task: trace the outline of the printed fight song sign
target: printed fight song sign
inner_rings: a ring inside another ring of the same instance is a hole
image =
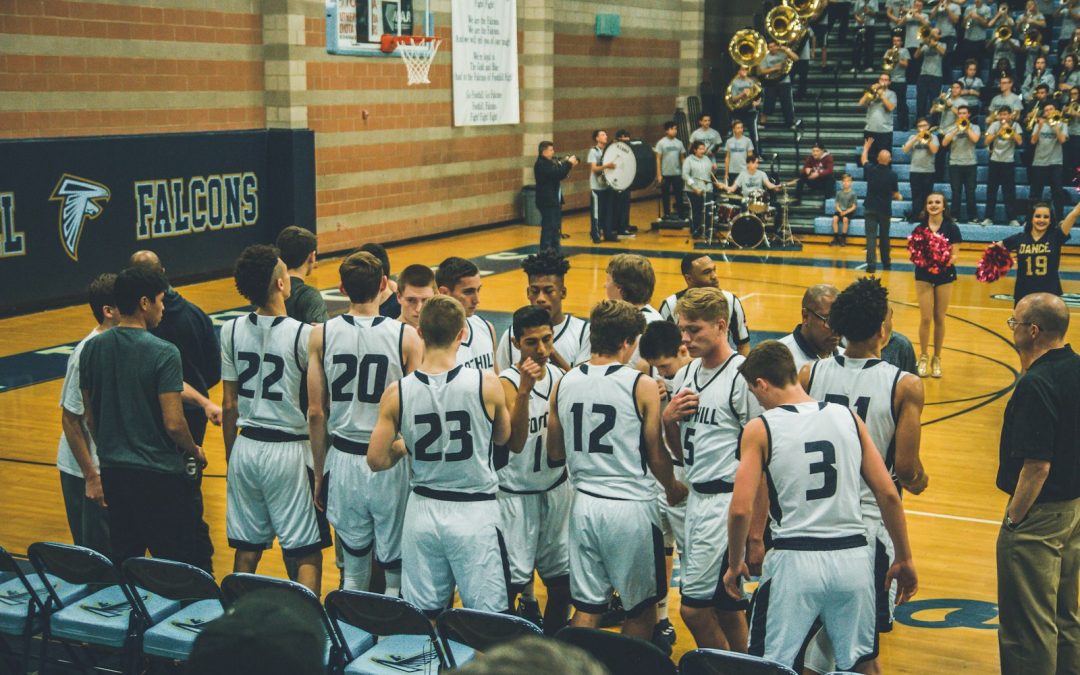
[[[473,126],[515,124],[520,122],[517,46],[517,21],[515,0],[452,0],[454,126]]]

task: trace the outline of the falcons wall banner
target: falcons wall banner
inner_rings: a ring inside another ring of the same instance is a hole
[[[1,315],[78,300],[98,273],[121,270],[132,251],[151,248],[164,260],[172,282],[228,271],[239,251],[249,244],[271,242],[284,226],[295,224],[315,229],[314,141],[309,130],[259,130],[234,132],[0,141],[0,243]]]

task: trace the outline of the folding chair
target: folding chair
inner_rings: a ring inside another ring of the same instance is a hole
[[[142,602],[147,616],[155,623],[179,610],[180,603],[137,588],[129,590],[116,566],[101,554],[90,549],[66,544],[39,542],[29,546],[28,557],[42,581],[51,603],[57,608],[49,617],[50,636],[68,645],[97,647],[120,651],[125,656],[125,667],[130,672],[136,672],[141,658],[139,643],[145,626],[133,611],[134,593],[138,593],[138,601]],[[91,593],[74,601],[63,602],[52,580],[58,578],[68,584],[86,586]],[[83,654],[93,657],[84,650]]]
[[[286,580],[246,573],[233,573],[222,579],[221,587],[227,608],[243,595],[262,589],[278,589],[287,591],[315,609],[321,620],[327,639],[324,661],[329,673],[340,673],[346,664],[375,646],[375,637],[370,633],[352,626],[347,626],[345,630],[338,631],[330,619],[316,595],[303,585]]]
[[[679,675],[796,675],[795,671],[785,665],[766,659],[745,654],[715,649],[696,649],[684,654],[679,663]]]
[[[453,653],[442,645],[435,629],[422,610],[404,600],[379,594],[355,591],[333,591],[326,598],[327,610],[337,628],[357,627],[379,637],[377,644],[348,664],[344,672],[348,675],[370,675],[409,672],[435,672],[456,667],[472,659],[474,651],[465,645],[450,643]],[[454,654],[460,655],[456,661]]]
[[[29,673],[31,641],[34,635],[42,634],[41,652],[38,657],[39,669],[44,670],[44,648],[47,640],[48,618],[49,609],[46,605],[48,596],[43,584],[36,574],[27,575],[12,555],[0,546],[0,644],[1,656],[10,660],[21,673]],[[63,602],[69,602],[85,595],[89,590],[84,586],[70,585],[53,576],[51,580]],[[3,636],[11,636],[21,639],[21,650],[16,654]]]
[[[130,558],[122,564],[123,578],[129,586],[135,601],[134,609],[143,625],[148,626],[143,635],[142,650],[146,656],[185,662],[204,625],[224,614],[223,597],[213,577],[197,567],[185,563],[149,558]],[[158,596],[181,603],[181,610],[160,621],[154,621],[140,595],[136,594],[135,589],[144,589]]]
[[[606,666],[610,672],[622,675],[676,675],[678,671],[672,661],[659,648],[647,641],[598,629],[568,626],[564,628],[556,635],[556,639],[582,648]]]
[[[457,643],[466,645],[473,650],[481,652],[486,651],[499,644],[507,642],[526,635],[543,636],[543,631],[530,621],[513,615],[466,609],[447,609],[439,615],[436,622],[437,630],[447,652],[454,652],[450,644]]]

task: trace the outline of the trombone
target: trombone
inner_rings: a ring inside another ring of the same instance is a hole
[[[879,82],[874,82],[864,90],[860,98],[860,104],[865,100],[874,99],[879,95],[881,86]]]
[[[924,131],[920,131],[917,135],[917,137],[922,145],[930,142],[931,136],[934,132],[939,130],[939,126],[933,126]]]
[[[1063,122],[1063,113],[1056,111],[1048,116],[1047,117],[1046,124],[1052,127],[1055,127]]]
[[[1013,139],[1016,132],[1012,124],[1008,124],[1001,127],[998,132],[998,136],[1003,140],[1009,141]]]

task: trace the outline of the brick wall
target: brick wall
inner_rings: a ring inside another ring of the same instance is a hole
[[[432,0],[437,33],[445,41],[431,70],[431,86],[408,87],[400,58],[334,56],[326,53],[323,0],[215,0],[120,0],[110,3],[69,0],[0,0],[0,137],[15,138],[205,131],[275,127],[309,127],[316,131],[317,229],[324,252],[368,242],[398,239],[518,218],[520,187],[529,179],[538,138],[553,138],[560,152],[587,153],[592,128],[626,128],[635,136],[658,139],[680,96],[693,92],[700,56],[700,36],[686,40],[686,15],[700,15],[700,0],[626,0],[608,5],[567,0],[525,0],[519,3],[522,125],[460,128],[452,127],[450,0]],[[593,36],[596,13],[620,14],[623,35],[610,40]],[[587,204],[587,173],[578,169],[566,185],[569,206]]]

